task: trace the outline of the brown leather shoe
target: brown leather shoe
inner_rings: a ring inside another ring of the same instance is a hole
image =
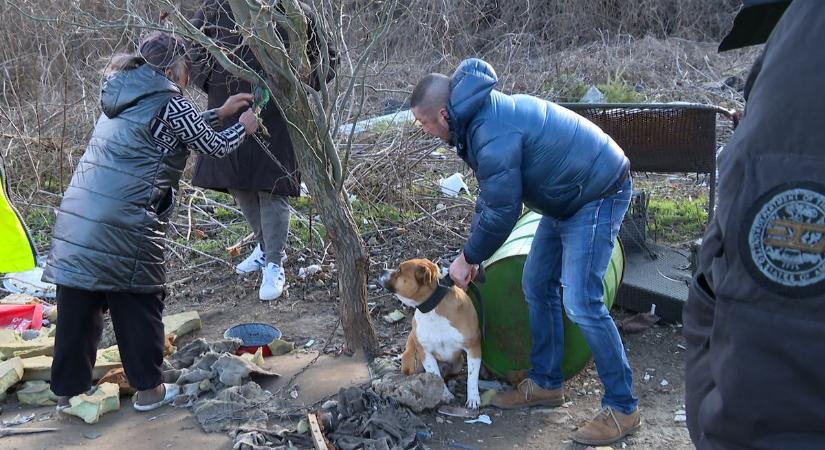
[[[641,417],[638,408],[630,414],[624,414],[614,410],[609,407],[604,407],[597,415],[575,433],[572,437],[573,441],[588,445],[605,445],[613,443],[638,430],[641,426]]]
[[[491,401],[491,405],[503,409],[515,409],[541,405],[554,407],[559,406],[564,403],[564,387],[550,390],[542,388],[533,382],[530,378],[526,378],[518,385],[516,390],[497,393]]]

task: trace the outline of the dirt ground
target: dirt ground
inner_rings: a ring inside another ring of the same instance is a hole
[[[269,323],[279,328],[286,339],[295,342],[300,349],[297,354],[268,359],[268,365],[283,376],[274,380],[259,380],[264,387],[284,399],[288,392],[280,388],[288,382],[300,392],[295,407],[310,406],[333,396],[339,387],[367,383],[369,377],[365,360],[342,353],[343,335],[339,326],[333,285],[324,285],[319,277],[302,280],[296,276],[300,262],[288,265],[288,281],[293,285],[287,295],[277,302],[263,303],[257,300],[258,275],[243,277],[234,274],[229,267],[215,269],[172,287],[167,302],[167,313],[198,309],[203,319],[204,328],[190,337],[219,338],[228,327],[239,323],[257,321]],[[462,420],[431,413],[423,416],[433,435],[426,443],[433,449],[584,449],[568,438],[573,430],[598,411],[602,389],[592,362],[568,384],[569,405],[555,409],[540,408],[513,412],[486,408],[481,412],[490,416],[493,424],[466,424]],[[1,419],[9,419],[20,413],[36,412],[38,420],[28,426],[56,426],[62,428],[60,433],[2,438],[3,449],[76,448],[104,449],[120,447],[141,449],[168,448],[184,449],[231,448],[231,441],[225,434],[204,434],[189,412],[168,407],[146,415],[131,412],[129,399],[123,398],[119,412],[104,417],[99,424],[91,426],[76,422],[67,424],[51,418],[51,408],[21,409],[16,404],[5,404]],[[622,335],[634,373],[635,391],[639,398],[644,424],[640,432],[616,444],[612,448],[659,449],[692,449],[684,423],[674,423],[674,414],[683,408],[683,340],[679,326],[663,325],[635,334]],[[412,313],[383,291],[372,288],[370,306],[385,356],[398,356],[409,328]],[[405,311],[406,319],[389,325],[380,317],[396,309]],[[460,378],[453,389],[462,402],[464,395],[464,381]],[[614,317],[625,317],[628,313],[614,309]]]

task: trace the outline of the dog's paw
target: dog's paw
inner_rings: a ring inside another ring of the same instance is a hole
[[[468,395],[468,398],[466,404],[466,408],[471,410],[475,410],[479,408],[480,406],[481,400],[479,394],[474,394],[476,395]]]
[[[443,402],[448,403],[452,402],[455,398],[455,397],[446,387],[442,395],[442,400]]]

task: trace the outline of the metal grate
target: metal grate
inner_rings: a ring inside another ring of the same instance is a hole
[[[706,105],[685,103],[661,104],[607,104],[559,103],[564,107],[576,112],[596,124],[616,141],[628,157],[633,171],[669,173],[706,173],[709,178],[709,220],[713,213],[715,201],[717,136],[716,131],[716,115],[720,114],[736,122],[733,112],[720,107]]]

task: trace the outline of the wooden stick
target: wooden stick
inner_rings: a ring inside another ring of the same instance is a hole
[[[0,437],[10,436],[14,435],[31,434],[37,433],[46,432],[58,431],[58,428],[18,428],[0,427]]]
[[[311,434],[313,439],[313,443],[316,450],[328,450],[325,438],[321,430],[318,422],[317,417],[314,413],[308,413],[307,416]]]

